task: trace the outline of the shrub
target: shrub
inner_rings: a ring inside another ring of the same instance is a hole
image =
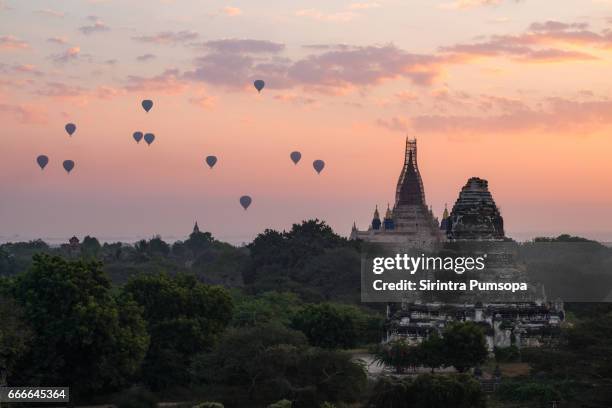
[[[520,360],[520,353],[519,349],[515,346],[511,346],[509,347],[501,348],[495,347],[494,351],[496,362],[516,362]]]

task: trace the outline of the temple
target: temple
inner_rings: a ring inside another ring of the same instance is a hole
[[[376,245],[394,251],[451,249],[458,246],[488,255],[485,280],[500,282],[523,282],[529,280],[524,266],[515,259],[516,243],[505,236],[503,219],[485,180],[478,177],[468,178],[450,212],[446,205],[440,223],[427,207],[423,184],[417,162],[417,141],[407,139],[404,162],[397,185],[394,205],[392,209],[388,206],[382,221],[377,206],[368,230],[359,230],[354,223],[350,238],[383,245]],[[406,298],[402,303],[388,303],[383,342],[401,340],[417,344],[434,332],[442,334],[446,325],[454,321],[473,321],[484,329],[489,350],[499,347],[535,347],[556,342],[565,315],[563,301],[547,302],[544,290],[534,285],[534,290],[522,298],[491,293],[481,293],[462,295],[445,302],[419,298]]]
[[[427,207],[422,179],[419,170],[417,160],[417,139],[410,140],[407,137],[404,162],[397,185],[394,205],[392,210],[388,205],[382,222],[376,206],[371,224],[367,230],[359,231],[354,223],[351,233],[351,239],[359,239],[370,242],[389,244],[405,247],[429,249],[444,241],[444,233],[440,229],[438,221],[433,215],[432,211]]]
[[[495,203],[491,194],[488,189],[488,181],[477,177],[471,177],[462,189],[450,215],[446,209],[440,226],[449,240],[454,241],[476,240],[495,241],[502,241],[506,240],[503,224],[503,219],[498,208]]]

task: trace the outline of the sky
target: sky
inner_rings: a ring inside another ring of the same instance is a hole
[[[53,1],[0,0],[0,241],[42,238],[63,241],[72,236],[94,235],[108,241],[147,238],[158,234],[169,240],[185,238],[195,222],[218,238],[235,243],[247,242],[268,227],[283,230],[304,219],[319,218],[329,223],[339,234],[348,235],[353,224],[366,229],[376,204],[381,208],[393,202],[406,136],[418,138],[419,164],[428,204],[439,217],[446,203],[451,207],[469,176],[485,178],[504,217],[507,234],[520,239],[566,232],[612,242],[612,0],[430,0],[326,1],[78,0]],[[134,131],[153,132],[156,138],[150,146],[131,138]],[[241,195],[250,195],[254,201],[246,212],[238,203]],[[311,166],[315,159],[325,160],[326,167],[318,176]],[[50,163],[41,171],[35,157],[47,154]],[[267,85],[259,94],[252,85],[255,79],[264,79]],[[297,149],[303,159],[295,166],[288,155]],[[210,154],[219,158],[212,170],[203,161]],[[61,166],[68,158],[76,163],[70,175]],[[155,102],[147,114],[140,105],[144,98]],[[71,137],[63,129],[69,121],[78,127]]]

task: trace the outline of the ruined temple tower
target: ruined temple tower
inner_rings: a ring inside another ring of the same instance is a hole
[[[422,179],[419,171],[417,159],[417,142],[415,138],[411,140],[407,138],[404,161],[397,185],[394,205],[392,209],[388,207],[384,218],[381,222],[377,208],[375,211],[373,219],[368,229],[361,231],[354,225],[351,235],[351,239],[360,239],[371,242],[392,244],[410,248],[432,248],[444,240],[444,234],[440,231],[438,222],[434,217],[431,210],[427,207]]]

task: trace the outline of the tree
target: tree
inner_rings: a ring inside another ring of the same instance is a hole
[[[418,359],[423,366],[430,367],[433,374],[435,368],[446,366],[445,349],[445,341],[438,335],[437,331],[435,331],[418,346]]]
[[[304,333],[307,337],[312,345],[327,348],[349,348],[354,346],[356,336],[354,323],[348,315],[342,312],[332,304],[310,304],[301,309],[292,319],[291,323],[291,327]]]
[[[267,292],[256,296],[241,296],[236,299],[236,304],[235,311],[233,315],[232,325],[236,327],[255,326],[274,322],[288,326],[291,318],[301,306],[301,303],[295,294],[286,292]]]
[[[166,274],[157,275],[141,275],[129,281],[123,289],[123,293],[136,301],[144,310],[144,316],[151,339],[150,346],[143,364],[143,376],[148,385],[155,389],[161,389],[177,384],[185,384],[189,379],[189,366],[193,355],[208,350],[232,318],[233,304],[228,292],[220,287],[204,285],[191,275],[179,275],[172,277]]]
[[[13,299],[3,295],[0,292],[0,316],[2,316],[2,320],[0,324],[0,385],[6,384],[16,364],[23,356],[28,349],[32,340],[32,332],[24,316],[23,310]]]
[[[156,255],[161,256],[167,256],[170,252],[170,247],[160,236],[156,236],[149,240],[150,241],[142,240],[138,241],[135,245],[137,251],[142,254],[146,254],[150,256]]]
[[[277,325],[263,325],[228,330],[210,353],[204,353],[196,358],[193,365],[194,383],[229,387],[225,394],[220,398],[224,403],[239,406],[265,405],[284,398],[295,401],[297,406],[318,406],[325,401],[352,401],[359,397],[366,384],[365,368],[351,360],[351,356],[347,353],[308,347],[306,339],[302,333]]]
[[[446,364],[454,366],[459,372],[465,372],[470,368],[484,362],[488,355],[488,350],[486,344],[485,336],[482,328],[473,322],[469,322],[461,323],[457,322],[450,325],[444,331],[443,336]]]
[[[189,237],[189,239],[184,242],[185,246],[191,250],[193,254],[197,254],[203,250],[207,248],[215,241],[210,232],[201,232],[192,232]]]
[[[279,375],[278,367],[290,363],[286,360],[292,355],[290,350],[307,345],[307,340],[302,333],[277,325],[271,324],[227,330],[213,349],[208,353],[199,354],[194,361],[192,368],[194,383],[199,384],[218,384],[246,390],[246,397],[251,401],[257,397],[273,402],[284,397],[282,389],[267,391],[262,385]],[[264,395],[256,395],[257,390]]]
[[[482,408],[486,406],[485,398],[479,383],[469,376],[464,374],[456,375],[436,375],[424,374],[414,378],[406,377],[402,378],[382,377],[374,386],[368,406],[374,408]]]
[[[128,299],[118,300],[112,295],[110,282],[97,261],[69,261],[57,256],[39,254],[34,256],[31,269],[17,278],[12,289],[15,298],[24,310],[25,318],[32,328],[34,335],[30,350],[20,361],[17,381],[25,385],[70,386],[75,396],[123,385],[136,372],[143,358],[148,345],[148,336],[138,307]]]
[[[88,235],[84,237],[81,245],[81,253],[85,256],[93,257],[97,257],[102,247],[97,239]]]

